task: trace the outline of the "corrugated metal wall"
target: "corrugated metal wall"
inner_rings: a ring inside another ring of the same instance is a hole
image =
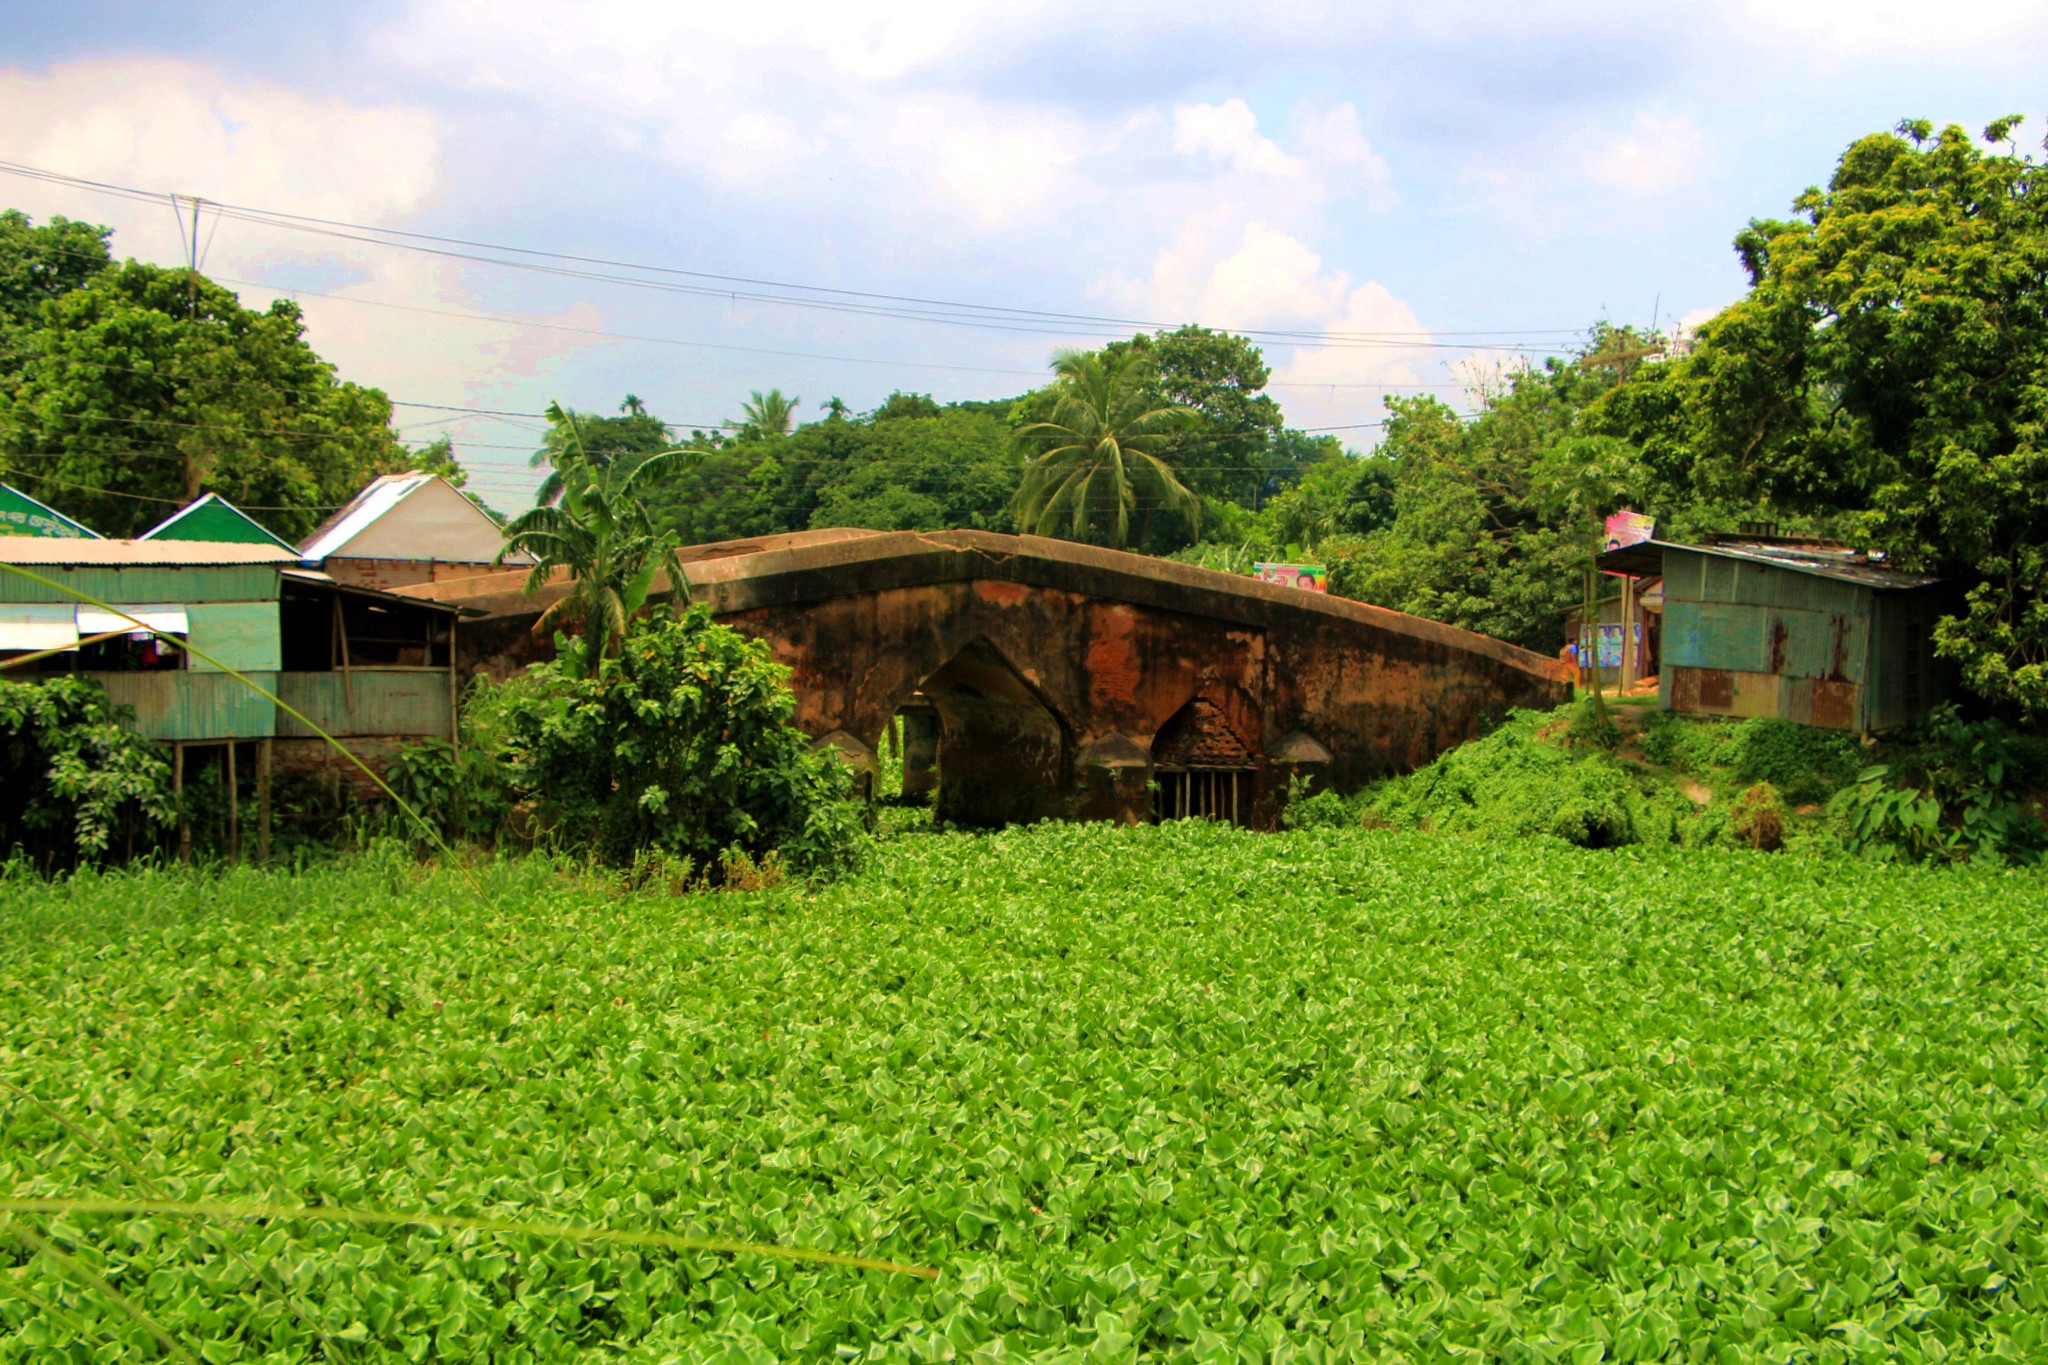
[[[280,618],[278,601],[274,598],[268,601],[201,603],[188,607],[189,638],[194,647],[217,659],[220,665],[242,671],[275,671],[281,668]],[[214,671],[217,666],[195,654],[189,659],[188,668],[193,672]]]
[[[1660,698],[1671,709],[1746,717],[1777,717],[1834,728],[1867,729],[1875,591],[1854,584],[1720,556],[1668,549],[1665,553],[1665,606]]]
[[[113,702],[135,708],[134,730],[145,737],[158,740],[207,740],[264,738],[275,734],[278,718],[275,704],[228,674],[169,670],[152,672],[85,673],[104,684]],[[252,680],[275,692],[278,674],[255,673]]]
[[[267,565],[189,566],[130,565],[77,567],[31,566],[36,572],[76,591],[109,603],[177,603],[276,601],[279,593],[279,570]],[[13,574],[0,574],[0,601],[35,602],[74,602],[78,599]]]
[[[359,668],[347,672],[293,672],[280,675],[279,698],[336,737],[399,736],[447,737],[452,723],[449,676],[445,669],[403,668]],[[281,737],[310,737],[315,733],[289,714],[280,714],[276,733]]]

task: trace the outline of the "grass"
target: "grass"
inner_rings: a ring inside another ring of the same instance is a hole
[[[140,1360],[161,1349],[137,1320],[33,1243],[44,1238],[204,1360],[1260,1360],[1292,1347],[1299,1360],[1798,1360],[2040,1358],[2048,1202],[2048,882],[1987,869],[1916,870],[1663,845],[1604,850],[1351,829],[1259,835],[1188,825],[895,836],[865,873],[825,890],[631,897],[533,858],[475,868],[482,891],[386,850],[300,873],[85,875],[57,885],[0,878],[0,1078],[36,1097],[0,1092],[0,1195],[364,1208],[773,1243],[938,1267],[939,1279],[481,1229],[109,1214],[13,1215],[19,1236],[0,1249],[0,1360]]]

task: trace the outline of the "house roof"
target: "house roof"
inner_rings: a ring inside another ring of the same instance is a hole
[[[471,563],[489,563],[503,546],[503,530],[490,515],[440,476],[415,471],[376,478],[300,544],[301,555],[313,563],[335,556]],[[403,508],[405,517],[380,527]]]
[[[347,504],[324,521],[299,547],[306,558],[316,561],[334,553],[434,477],[420,472],[383,475],[368,484]]]
[[[343,583],[320,571],[289,567],[281,572],[286,585],[302,585],[343,595],[438,611],[453,616],[482,616],[482,610],[457,604],[409,596],[356,584]]]
[[[0,535],[0,563],[63,566],[184,566],[295,565],[300,557],[296,551],[269,545],[165,539],[152,540],[58,539],[35,536]]]
[[[9,484],[0,481],[0,534],[36,536],[59,539],[100,539],[99,534]]]
[[[1932,586],[1941,581],[1938,577],[1891,568],[1882,557],[1846,547],[1770,541],[1728,541],[1711,544],[1689,544],[1651,540],[1604,552],[1597,560],[1601,569],[1637,576],[1663,574],[1663,556],[1669,549],[1743,561],[1882,590],[1909,590]]]
[[[172,539],[265,545],[297,553],[295,548],[216,493],[207,493],[142,534],[140,540]]]

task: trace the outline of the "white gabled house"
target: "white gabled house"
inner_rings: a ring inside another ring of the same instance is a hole
[[[414,472],[378,477],[299,545],[301,555],[341,583],[386,590],[491,573],[505,539],[502,529],[487,512],[438,475]],[[532,562],[522,555],[508,558],[508,565]]]

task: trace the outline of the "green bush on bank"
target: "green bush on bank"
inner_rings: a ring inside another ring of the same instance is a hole
[[[716,623],[701,605],[679,615],[662,608],[635,623],[619,652],[590,677],[562,662],[538,663],[510,683],[474,690],[465,709],[465,745],[459,752],[444,743],[416,747],[394,765],[402,790],[451,838],[490,844],[512,834],[628,868],[653,858],[686,865],[710,881],[784,871],[827,877],[853,866],[865,842],[862,811],[853,803],[851,773],[833,751],[819,749],[790,723],[796,703],[767,644]]]
[[[0,677],[0,772],[8,779],[0,784],[0,861],[21,856],[46,872],[148,852],[176,819],[170,764],[156,746],[122,726],[124,708],[115,707],[99,681],[68,675],[30,682]]]

